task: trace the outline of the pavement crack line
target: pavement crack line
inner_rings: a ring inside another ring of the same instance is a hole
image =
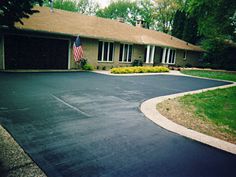
[[[72,105],[71,105],[63,100],[52,94],[51,95],[51,96],[60,102],[74,110],[88,117],[92,117],[90,115],[84,112],[76,107]]]

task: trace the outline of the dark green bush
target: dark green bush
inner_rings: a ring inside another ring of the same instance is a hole
[[[83,70],[84,65],[88,64],[87,63],[87,60],[83,58],[80,60],[80,66]]]
[[[132,66],[143,66],[143,61],[138,59],[136,59],[132,62]]]
[[[192,67],[192,64],[188,63],[185,65],[185,67],[190,68]]]
[[[236,70],[236,62],[235,58],[236,54],[236,49],[234,45],[218,39],[207,39],[209,40],[205,40],[205,41],[203,44],[204,47],[207,51],[204,56],[204,61],[210,63],[210,68],[217,69]]]
[[[83,65],[82,69],[85,70],[93,70],[93,66],[90,64],[85,63],[87,64]]]

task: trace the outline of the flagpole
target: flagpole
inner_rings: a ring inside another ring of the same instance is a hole
[[[50,2],[50,12],[53,13],[54,12],[53,7],[53,0],[49,0]]]

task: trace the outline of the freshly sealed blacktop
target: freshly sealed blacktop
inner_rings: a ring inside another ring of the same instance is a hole
[[[83,72],[66,73],[0,73],[0,122],[12,135],[15,139],[49,177],[74,176],[96,176],[145,177],[168,176],[172,177],[179,176],[183,177],[198,176],[236,176],[236,156],[234,155],[188,139],[161,128],[145,117],[139,110],[139,106],[143,101],[154,97],[227,84],[223,82],[189,77],[161,75],[153,76],[139,76],[119,77]]]

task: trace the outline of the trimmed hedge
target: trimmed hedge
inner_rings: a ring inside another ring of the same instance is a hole
[[[154,73],[165,72],[169,72],[169,69],[167,67],[159,66],[149,67],[151,66],[145,66],[143,67],[140,66],[136,67],[127,67],[115,68],[111,69],[111,73],[118,74],[122,74],[137,73]]]

